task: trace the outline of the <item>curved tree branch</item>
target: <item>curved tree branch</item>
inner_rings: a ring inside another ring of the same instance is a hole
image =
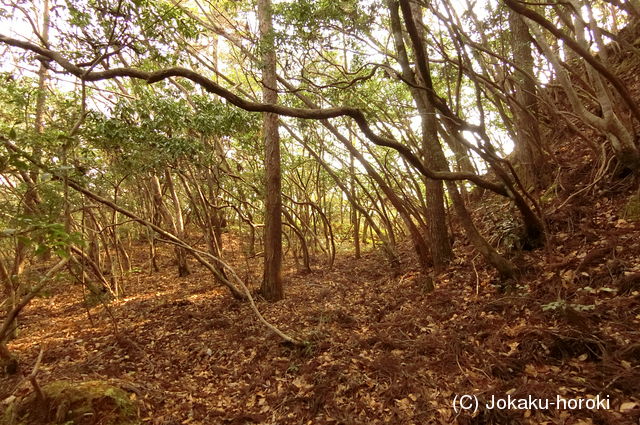
[[[317,108],[296,108],[273,104],[269,104],[249,101],[239,96],[199,73],[183,67],[173,67],[150,72],[128,67],[116,68],[100,71],[87,71],[72,63],[59,53],[42,47],[30,42],[16,39],[0,34],[0,42],[36,53],[41,56],[40,60],[48,60],[57,63],[68,73],[74,75],[84,81],[97,81],[123,77],[143,80],[151,84],[173,77],[180,77],[188,79],[201,86],[209,92],[224,98],[230,103],[242,109],[252,112],[271,112],[283,116],[307,119],[315,119],[320,120],[347,116],[352,118],[366,137],[376,145],[394,149],[427,178],[446,181],[469,180],[478,186],[492,191],[503,196],[509,196],[509,192],[503,185],[489,181],[473,173],[434,171],[426,167],[418,157],[413,153],[409,147],[389,138],[377,134],[371,127],[363,112],[359,109],[351,107]]]

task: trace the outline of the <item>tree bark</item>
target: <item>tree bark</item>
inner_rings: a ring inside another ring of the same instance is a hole
[[[515,95],[516,103],[512,102],[511,108],[516,122],[516,130],[517,136],[514,149],[515,164],[520,170],[520,178],[526,188],[534,187],[538,188],[542,187],[543,167],[543,160],[539,127],[535,115],[537,111],[536,83],[533,78],[534,64],[528,27],[523,21],[521,16],[513,11],[509,11],[509,20],[512,38],[511,42],[514,63],[518,64],[519,69],[514,73],[515,85]]]
[[[158,176],[154,173],[151,177],[150,183],[153,192],[154,204],[159,217],[163,217],[165,222],[169,225],[174,235],[181,239],[184,239],[176,222],[176,220],[167,207],[162,197],[162,188]],[[185,277],[188,273],[186,254],[185,250],[175,244],[174,249],[176,258],[177,270],[180,277]]]
[[[411,69],[408,55],[405,47],[398,7],[402,10],[406,26],[417,28],[410,4],[403,4],[393,0],[389,0],[388,5],[391,15],[391,25],[396,49],[403,76],[412,86],[411,92],[421,118],[422,130],[422,159],[428,168],[438,171],[445,171],[449,168],[438,137],[438,131],[434,105],[424,91],[419,86],[433,89],[429,72],[420,72],[421,68],[417,74]],[[435,270],[442,270],[451,259],[453,255],[447,229],[443,181],[427,178],[425,180],[427,203],[427,215],[432,259]],[[421,43],[413,41],[412,45],[415,51],[423,48]],[[416,61],[422,60],[422,55],[416,54]]]
[[[265,219],[264,242],[264,271],[261,292],[264,298],[270,301],[276,301],[282,299],[284,295],[281,272],[282,262],[282,212],[280,143],[278,129],[278,115],[266,111],[263,115],[263,138],[265,149]],[[262,52],[262,67],[263,101],[267,104],[277,104],[276,60],[272,22],[271,0],[258,0],[258,15]]]
[[[165,170],[165,176],[174,207],[175,215],[175,234],[181,239],[185,240],[186,235],[181,203],[176,190],[175,186],[173,182],[173,178],[169,170]],[[178,273],[181,278],[187,276],[191,273],[188,266],[187,257],[187,253],[185,249],[180,247],[176,247],[176,256],[178,264]]]

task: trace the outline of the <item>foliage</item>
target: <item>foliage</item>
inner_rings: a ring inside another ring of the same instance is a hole
[[[48,423],[54,425],[64,425],[80,423],[90,416],[93,423],[98,423],[106,425],[136,425],[141,423],[137,414],[136,404],[124,390],[101,381],[72,382],[66,381],[56,381],[43,386],[42,390],[47,398],[47,406],[41,405],[34,393],[21,400],[12,402],[6,409],[3,416],[2,425],[11,425],[15,423],[10,419],[12,415],[18,423],[27,425]]]
[[[193,21],[186,16],[181,9],[169,1],[133,0],[73,0],[66,2],[67,25],[56,28],[65,42],[65,49],[77,62],[91,61],[93,55],[107,53],[109,48],[123,49],[139,56],[139,62],[152,61],[156,63],[177,63],[178,57],[174,54],[167,54],[168,51],[179,51],[180,43],[176,41],[177,36],[189,41],[197,39],[199,32]]]

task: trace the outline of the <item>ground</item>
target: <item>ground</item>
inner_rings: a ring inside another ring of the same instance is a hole
[[[462,238],[456,240],[458,259],[446,273],[434,276],[436,291],[428,292],[406,249],[403,268],[391,273],[379,252],[371,251],[359,260],[341,254],[332,270],[317,264],[312,274],[297,273],[292,267],[286,272],[286,299],[276,303],[257,303],[266,318],[289,333],[311,342],[305,349],[285,345],[256,320],[247,304],[234,300],[225,289],[216,286],[207,271],[192,263],[193,274],[179,279],[171,262],[171,250],[163,251],[162,272],[151,275],[139,269],[128,276],[124,299],[110,303],[111,314],[101,304],[86,311],[81,288],[62,282],[24,310],[20,335],[9,347],[20,356],[22,373],[29,373],[42,345],[45,349],[38,379],[44,383],[59,379],[83,381],[104,380],[129,390],[141,402],[144,424],[308,424],[545,423],[636,423],[640,415],[640,345],[639,341],[640,303],[640,224],[615,214],[623,209],[626,196],[607,197],[580,213],[551,215],[548,223],[554,234],[547,248],[521,254],[524,275],[517,282],[498,282],[493,272],[468,248]],[[610,404],[607,410],[490,410],[482,407],[477,413],[455,412],[452,406],[455,395],[474,394],[482,404],[493,396],[564,398],[608,397]],[[2,380],[0,398],[5,399],[20,380],[16,376]],[[257,285],[257,273],[246,263],[243,277]],[[14,394],[20,397],[32,389],[24,383]],[[144,259],[143,245],[138,247],[137,262]],[[233,251],[237,243],[230,239],[226,245]]]

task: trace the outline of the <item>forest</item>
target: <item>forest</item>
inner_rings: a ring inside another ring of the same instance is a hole
[[[640,0],[67,0],[0,0],[0,425],[404,424],[638,424],[640,417]]]

